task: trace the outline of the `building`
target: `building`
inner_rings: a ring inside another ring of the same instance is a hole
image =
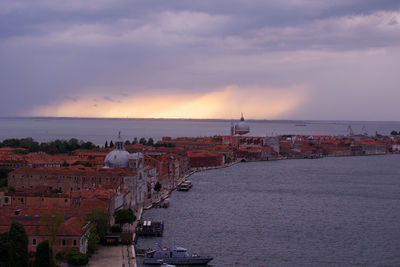
[[[246,134],[250,132],[250,127],[245,121],[242,113],[240,121],[231,126],[231,136],[234,135],[242,135]]]

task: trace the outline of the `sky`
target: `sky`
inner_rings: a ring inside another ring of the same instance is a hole
[[[323,120],[370,120],[399,121],[400,79],[400,0],[165,0],[0,0],[0,117],[27,116],[154,118],[239,118],[242,111],[246,118],[257,119]]]

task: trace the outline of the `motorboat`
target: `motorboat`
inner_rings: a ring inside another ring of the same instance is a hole
[[[143,261],[144,264],[159,265],[162,263],[177,265],[205,265],[214,258],[211,257],[200,256],[196,254],[189,254],[185,248],[179,247],[175,247],[171,248],[165,247],[161,248],[161,247],[157,250],[152,250],[147,252]]]
[[[187,180],[183,181],[178,187],[178,191],[188,191],[192,186],[192,182]]]

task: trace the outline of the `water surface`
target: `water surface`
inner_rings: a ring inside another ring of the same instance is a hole
[[[144,219],[165,220],[165,235],[161,238],[139,239],[138,245],[142,247],[154,247],[156,242],[171,246],[176,245],[186,247],[189,251],[213,256],[212,266],[400,266],[400,154],[380,156],[330,158],[311,160],[289,160],[270,162],[242,163],[228,168],[197,173],[190,177],[194,185],[190,192],[172,192],[170,209],[152,209],[144,213]]]
[[[227,120],[190,120],[168,119],[105,119],[83,118],[0,118],[0,141],[9,138],[20,138],[31,137],[41,142],[50,141],[57,139],[64,139],[76,138],[80,140],[91,141],[98,145],[104,145],[105,141],[115,139],[120,130],[124,139],[132,140],[136,137],[151,137],[156,140],[160,140],[163,136],[178,137],[190,137],[203,136],[226,135],[230,135],[230,129],[231,121]],[[249,135],[256,136],[292,134],[307,135],[344,135],[348,134],[347,128],[350,123],[355,133],[361,133],[364,124],[369,135],[373,135],[377,132],[384,135],[388,135],[393,130],[400,131],[400,122],[359,122],[355,121],[351,122],[345,121],[274,121],[252,120],[247,122],[249,123],[251,130]]]

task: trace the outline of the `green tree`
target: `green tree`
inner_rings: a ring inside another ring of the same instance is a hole
[[[91,255],[97,250],[100,240],[100,239],[99,235],[95,232],[91,232],[88,239],[88,254]]]
[[[126,145],[124,146],[130,145],[132,143],[128,140],[126,140],[124,144]]]
[[[112,140],[111,139],[109,147],[112,147],[110,148],[114,147],[114,144]]]
[[[80,148],[80,145],[78,139],[74,138],[72,138],[68,141],[67,145],[68,151],[72,151]]]
[[[131,144],[133,145],[138,143],[138,141],[137,137],[135,137]]]
[[[69,265],[76,266],[80,266],[87,265],[89,260],[87,255],[85,254],[79,253],[75,253],[77,254],[72,254],[68,256],[67,261]]]
[[[85,149],[92,149],[96,147],[92,142],[88,141],[86,142],[82,142],[80,146],[80,148]]]
[[[131,209],[121,209],[119,210],[118,210],[114,213],[115,223],[120,224],[121,226],[126,223],[131,224],[136,220],[136,217]]]
[[[52,251],[50,247],[49,242],[50,241],[46,240],[42,242],[37,246],[37,247],[35,255],[34,267],[49,267],[53,266],[52,261]]]
[[[157,182],[154,187],[154,189],[156,192],[160,192],[161,188],[162,188],[161,184],[157,181]]]
[[[5,267],[9,266],[9,247],[8,236],[8,232],[4,232],[6,233],[0,234],[0,267]]]
[[[139,143],[143,145],[146,145],[147,143],[146,139],[143,137],[141,139],[140,137]]]
[[[43,226],[47,237],[48,237],[49,244],[51,249],[53,248],[53,245],[56,239],[57,233],[58,235],[59,230],[64,222],[64,217],[62,213],[57,211],[53,214],[46,212],[41,215],[39,223]]]
[[[105,144],[105,148],[108,148],[108,141],[106,141]]]
[[[393,135],[399,135],[400,133],[400,132],[397,132],[393,130],[390,134]]]
[[[90,221],[94,228],[94,232],[98,235],[100,239],[104,237],[107,233],[108,230],[110,226],[109,222],[109,218],[106,212],[102,210],[98,209],[94,209],[94,210],[86,215],[87,219]]]
[[[154,141],[153,138],[150,137],[148,140],[147,145],[152,146],[154,145]]]
[[[11,267],[24,267],[28,266],[29,262],[28,249],[28,237],[24,228],[23,225],[15,221],[12,221],[10,229],[8,234],[9,250],[9,262]]]

